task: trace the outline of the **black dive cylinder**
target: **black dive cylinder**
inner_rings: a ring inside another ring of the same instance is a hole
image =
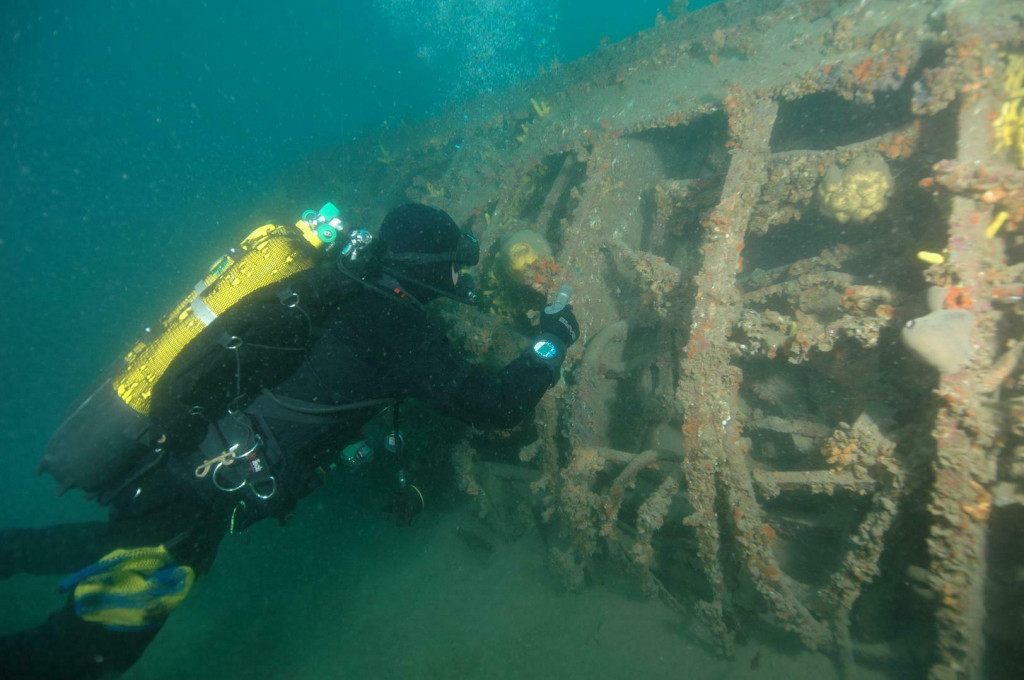
[[[150,419],[134,410],[121,399],[111,383],[114,377],[123,369],[124,361],[119,359],[71,405],[62,423],[52,435],[37,469],[37,474],[50,473],[59,483],[58,495],[73,487],[83,489],[87,494],[96,495],[108,487],[109,481],[125,474],[150,450],[148,438]]]

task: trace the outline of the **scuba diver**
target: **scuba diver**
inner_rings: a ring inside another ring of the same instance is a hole
[[[294,227],[262,226],[220,263],[164,321],[164,333],[143,339],[75,404],[50,441],[40,467],[66,488],[79,488],[110,509],[108,521],[0,531],[0,579],[16,573],[69,575],[59,588],[68,594],[66,605],[36,628],[0,637],[0,678],[97,678],[124,672],[140,657],[199,576],[211,569],[220,539],[266,518],[288,519],[298,500],[323,484],[326,469],[369,455],[360,438],[363,424],[390,408],[393,427],[386,446],[398,456],[396,491],[387,510],[401,524],[408,524],[424,506],[422,491],[404,474],[398,404],[409,397],[478,428],[509,428],[521,422],[559,379],[566,352],[580,332],[565,290],[541,312],[538,336],[524,352],[496,373],[472,365],[451,345],[443,329],[429,319],[423,306],[441,296],[472,305],[475,297],[459,270],[479,263],[479,243],[442,210],[418,204],[406,204],[387,213],[377,235],[344,227],[333,204],[307,213]]]

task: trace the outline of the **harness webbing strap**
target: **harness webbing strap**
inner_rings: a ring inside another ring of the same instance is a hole
[[[349,412],[362,409],[383,407],[395,404],[398,400],[391,398],[382,398],[332,406],[283,397],[274,394],[268,390],[263,390],[261,395],[254,400],[245,411],[250,413],[294,423],[307,424],[330,424],[338,422]]]

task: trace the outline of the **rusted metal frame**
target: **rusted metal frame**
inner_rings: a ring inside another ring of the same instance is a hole
[[[655,491],[649,495],[639,507],[636,525],[637,538],[631,550],[633,559],[640,565],[646,566],[650,564],[654,552],[651,543],[654,533],[663,525],[670,506],[680,487],[680,482],[678,474],[666,474]]]
[[[531,484],[531,490],[539,499],[543,508],[542,517],[547,521],[555,511],[560,467],[558,439],[559,402],[566,391],[564,387],[556,387],[546,393],[535,409],[534,423],[538,433],[538,447],[542,476]]]
[[[787,292],[786,288],[794,282],[798,285],[808,277],[817,277],[812,281],[827,280],[840,284],[840,280],[850,276],[840,270],[847,261],[862,254],[862,247],[839,243],[829,249],[823,250],[817,255],[767,270],[757,269],[744,275],[741,279],[744,303],[760,302],[772,295]]]
[[[595,412],[584,397],[605,380],[604,354],[608,345],[624,340],[627,329],[625,321],[609,317],[597,300],[606,296],[600,269],[593,266],[599,255],[598,242],[602,226],[600,204],[609,197],[603,190],[609,180],[608,172],[602,162],[608,150],[598,143],[588,155],[584,179],[578,189],[579,201],[563,224],[563,248],[558,261],[573,287],[577,313],[581,325],[583,353],[578,349],[569,358],[575,379],[565,400],[561,402],[569,423],[569,461],[559,464],[555,438],[559,416],[554,404],[543,405],[547,431],[543,448],[546,487],[553,481],[558,485],[547,489],[555,497],[554,506],[572,534],[572,549],[556,557],[564,571],[577,580],[582,580],[582,570],[587,566],[598,546],[597,539],[606,500],[593,491],[593,468],[583,463],[596,456],[602,466],[605,460],[593,447],[599,428]]]
[[[701,610],[725,654],[734,654],[733,632],[727,622],[724,554],[720,530],[731,525],[745,569],[781,624],[794,631],[812,648],[830,643],[829,630],[808,612],[783,578],[771,548],[772,534],[761,529],[765,526],[747,463],[739,422],[732,417],[739,412],[738,390],[743,376],[730,359],[729,335],[743,307],[736,281],[746,231],[752,211],[766,181],[770,155],[769,140],[779,105],[774,100],[732,95],[724,102],[729,119],[733,155],[723,188],[721,201],[706,221],[702,268],[696,279],[696,297],[689,340],[682,353],[678,394],[685,414],[683,429],[686,453],[682,466],[693,513],[686,522],[696,529],[699,555],[712,589],[712,601],[704,602]],[[725,505],[734,509],[731,518],[721,519],[716,513],[722,493]]]
[[[556,176],[553,181],[543,202],[536,221],[536,229],[543,232],[549,229],[557,205],[565,193],[574,168],[576,164],[576,154],[568,152],[563,161]]]
[[[929,277],[950,277],[973,297],[974,322],[971,363],[963,370],[941,375],[938,389],[939,407],[932,432],[936,447],[932,466],[935,482],[928,508],[934,518],[928,539],[930,559],[930,585],[934,591],[936,636],[935,657],[928,676],[935,680],[982,677],[985,651],[984,636],[987,565],[988,521],[992,497],[987,488],[995,479],[998,450],[996,419],[991,401],[984,398],[998,346],[999,311],[992,307],[997,287],[1008,271],[1001,240],[985,233],[993,215],[992,207],[974,187],[951,187],[961,192],[953,197],[949,221],[948,262],[928,272]],[[950,22],[958,27],[955,50],[959,62],[952,66],[971,83],[958,89],[956,161],[937,164],[935,168],[940,177],[953,166],[982,176],[1006,163],[991,156],[994,142],[991,124],[1004,94],[997,79],[983,77],[987,73],[1001,73],[1002,64],[997,51],[998,40],[1019,40],[1017,32],[1008,33],[995,14],[969,12],[966,8]]]
[[[584,181],[579,186],[579,202],[565,222],[563,236],[564,246],[559,257],[559,264],[567,282],[574,287],[575,309],[581,328],[583,344],[609,324],[616,322],[618,318],[605,318],[600,298],[605,297],[602,268],[593,266],[600,261],[600,242],[602,222],[601,203],[609,198],[605,188],[610,181],[610,173],[604,162],[611,151],[598,142],[588,154]]]
[[[784,297],[795,307],[794,301],[806,288],[814,286],[836,290],[842,290],[854,284],[854,276],[848,273],[833,271],[827,271],[821,273],[805,274],[774,285],[744,293],[743,300],[752,304],[762,303],[767,299],[773,297]]]
[[[619,513],[628,488],[633,486],[637,475],[646,467],[657,467],[659,461],[666,457],[654,450],[647,450],[639,454],[633,454],[602,448],[601,452],[605,460],[615,460],[623,463],[623,467],[612,482],[604,500],[605,507],[601,534],[607,537],[609,541],[618,541]],[[640,566],[646,567],[653,552],[650,541],[653,533],[653,522],[647,522],[647,532],[641,526],[642,512],[636,528],[637,534],[631,554]],[[641,507],[645,506],[652,500],[649,496]],[[660,521],[655,528],[660,527],[664,519],[663,514]],[[674,485],[678,490],[678,480],[674,480]],[[668,503],[663,507],[667,513]],[[641,555],[644,559],[636,559]]]
[[[816,470],[784,471],[770,471],[756,468],[751,474],[759,495],[765,498],[773,498],[783,491],[801,491],[831,495],[837,490],[844,490],[859,494],[865,494],[876,486],[873,479],[859,477],[850,471]]]
[[[655,207],[654,223],[647,241],[647,250],[656,254],[664,250],[669,226],[674,218],[685,209],[692,209],[689,199],[701,182],[695,179],[682,180],[674,179],[664,179],[654,185]]]
[[[681,357],[680,376],[677,394],[684,412],[683,434],[686,452],[682,466],[690,503],[694,510],[686,522],[696,530],[699,557],[711,587],[711,600],[701,603],[700,610],[716,638],[721,652],[730,657],[735,654],[734,632],[727,621],[724,558],[721,531],[723,525],[717,513],[720,466],[731,455],[741,455],[738,422],[731,422],[738,407],[737,393],[741,379],[739,371],[731,362],[727,351],[729,330],[737,318],[741,305],[735,283],[749,210],[757,195],[746,185],[750,168],[761,167],[761,176],[755,184],[758,192],[764,180],[767,150],[747,143],[747,129],[738,122],[747,101],[735,100],[729,114],[735,147],[720,202],[705,224],[702,268],[696,279],[696,296],[689,339]],[[777,106],[772,102],[768,131],[773,123]]]
[[[875,452],[876,463],[873,467],[872,474],[876,482],[870,508],[865,518],[848,540],[849,546],[840,569],[833,573],[829,585],[822,593],[822,600],[830,605],[830,620],[837,647],[837,659],[843,675],[849,675],[854,665],[854,645],[850,632],[852,610],[864,587],[879,575],[879,563],[885,544],[885,539],[898,513],[898,503],[904,487],[904,474],[900,464],[890,455],[894,447],[890,444],[878,446]]]
[[[598,301],[606,295],[600,269],[593,266],[600,254],[601,203],[609,198],[604,189],[610,177],[602,161],[610,150],[597,143],[587,157],[585,176],[578,189],[578,201],[569,217],[562,222],[564,247],[558,259],[568,283],[574,286],[574,300],[582,334],[580,346],[586,347],[582,354],[578,347],[570,354],[569,363],[574,373],[574,385],[562,389],[565,396],[556,402],[546,396],[539,409],[545,425],[541,447],[544,476],[534,488],[547,494],[553,503],[545,512],[545,518],[557,511],[569,530],[573,548],[556,556],[556,561],[570,576],[570,581],[582,579],[582,571],[589,563],[598,547],[597,537],[607,500],[592,490],[593,479],[583,462],[595,456],[604,464],[604,458],[594,448],[599,430],[596,414],[583,396],[597,390],[607,371],[604,355],[607,346],[623,340],[627,331],[626,322],[611,317]],[[556,439],[560,409],[567,412],[562,416],[570,422],[568,462],[561,462]]]
[[[757,414],[749,419],[746,425],[747,429],[767,430],[785,434],[795,434],[814,439],[822,440],[832,434],[833,428],[819,422],[796,419],[788,419],[776,416]]]
[[[936,657],[928,676],[935,679],[981,677],[984,657],[985,585],[987,567],[988,513],[985,487],[994,481],[995,463],[991,408],[979,398],[985,378],[995,355],[998,313],[990,306],[992,271],[1004,265],[999,242],[985,237],[985,227],[992,218],[992,207],[973,196],[954,196],[949,223],[949,269],[975,299],[975,322],[972,339],[973,355],[969,366],[955,373],[942,375],[937,393],[942,398],[932,431],[936,446],[933,468],[935,481],[929,508],[934,518],[927,543],[930,556],[931,585],[935,591]],[[998,109],[996,96],[986,89],[962,96],[959,102],[957,163],[972,167],[992,163],[993,141],[990,115]],[[998,56],[988,40],[970,32],[960,37],[965,52],[980,56],[981,64],[998,65]]]

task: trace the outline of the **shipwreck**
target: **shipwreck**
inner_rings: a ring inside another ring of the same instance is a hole
[[[567,363],[565,378],[521,431],[492,436],[466,430],[450,443],[459,486],[474,497],[480,514],[507,534],[539,528],[549,536],[551,562],[568,588],[581,587],[595,562],[614,562],[685,617],[699,617],[707,643],[730,656],[738,639],[766,625],[829,657],[847,674],[858,664],[917,670],[919,678],[975,678],[1021,662],[1024,535],[1024,390],[1020,366],[1024,334],[1024,9],[1011,0],[729,0],[658,25],[570,64],[554,64],[528,83],[463,104],[435,118],[343,144],[306,159],[271,200],[304,208],[325,195],[345,207],[345,218],[372,226],[394,204],[411,199],[444,208],[482,240],[481,307],[445,310],[456,338],[485,360],[512,356],[530,331],[531,315],[560,284],[570,284],[584,336]]]

